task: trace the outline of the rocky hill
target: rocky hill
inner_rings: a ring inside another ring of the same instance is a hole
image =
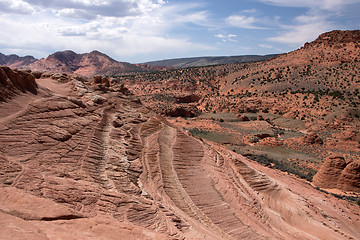
[[[277,54],[272,54],[270,55],[266,55],[262,56],[258,55],[253,55],[233,56],[229,56],[207,57],[201,57],[183,58],[171,59],[156,61],[146,62],[147,65],[154,66],[169,66],[179,68],[204,66],[213,65],[227,64],[236,63],[249,62],[264,61],[277,56]]]
[[[13,54],[9,55],[5,55],[1,53],[0,54],[0,65],[3,65],[8,66],[12,68],[17,68],[28,65],[36,61],[37,59],[32,56],[28,56],[20,57],[17,55]]]
[[[252,55],[240,56],[218,57],[209,57],[187,58],[163,60],[137,64],[132,64],[125,62],[120,62],[113,59],[105,54],[98,51],[93,51],[90,53],[79,54],[70,50],[53,53],[46,58],[43,58],[39,60],[31,56],[20,57],[16,55],[5,55],[0,53],[0,65],[4,65],[9,67],[23,69],[30,69],[33,71],[63,73],[76,74],[81,76],[90,77],[97,75],[106,75],[110,76],[115,75],[120,75],[132,73],[154,72],[168,69],[188,67],[199,66],[224,64],[246,62],[263,61],[276,56],[277,55],[268,55],[262,56]]]
[[[45,75],[36,80],[36,92],[20,92],[0,103],[0,230],[2,239],[219,239],[357,239],[360,234],[360,210],[358,206],[326,194],[292,176],[256,163],[218,144],[197,138],[154,113],[123,85],[97,78],[90,82],[64,74],[60,82]],[[185,104],[198,99],[194,96],[175,100]],[[13,85],[0,83],[1,93]],[[23,77],[23,82],[32,85],[33,81]]]
[[[90,53],[78,54],[72,51],[68,51],[58,52],[50,55],[46,58],[41,59],[27,66],[30,69],[34,71],[48,72],[65,73],[69,73],[89,77],[96,75],[108,75],[123,74],[137,72],[147,72],[156,70],[160,70],[161,68],[152,67],[145,65],[138,65],[132,64],[125,62],[119,62],[104,54],[98,51],[93,51]]]

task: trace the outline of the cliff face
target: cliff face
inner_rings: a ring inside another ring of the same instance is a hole
[[[27,91],[32,93],[35,94],[37,93],[37,84],[36,84],[34,75],[28,72],[16,70],[13,70],[8,67],[2,66],[0,66],[0,101],[4,101],[22,92],[27,92]]]
[[[37,79],[38,94],[21,93],[7,102],[0,102],[0,170],[0,227],[3,239],[67,239],[75,237],[79,239],[235,239],[355,239],[360,233],[359,207],[326,195],[293,177],[257,164],[219,145],[196,138],[169,123],[165,118],[159,117],[141,104],[140,100],[122,86],[92,86],[73,78],[60,82],[47,78]],[[26,105],[17,106],[18,97],[29,99]]]

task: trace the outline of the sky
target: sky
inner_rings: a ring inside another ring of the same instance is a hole
[[[37,58],[43,58],[57,51],[72,50],[78,53],[86,53],[96,50],[102,52],[119,61],[135,63],[172,58],[210,56],[259,55],[288,52],[301,47],[304,43],[315,40],[321,33],[333,30],[351,30],[360,29],[360,0],[207,0],[63,0],[0,0],[0,52],[4,54],[31,55]]]

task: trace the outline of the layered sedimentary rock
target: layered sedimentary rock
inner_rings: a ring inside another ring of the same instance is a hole
[[[347,163],[344,158],[340,156],[335,155],[329,157],[315,176],[314,175],[313,181],[314,185],[319,187],[326,188],[334,188],[343,190],[348,191],[360,192],[360,162],[353,162]]]
[[[0,115],[0,155],[1,172],[0,177],[0,227],[3,239],[120,239],[317,239],[355,239],[360,235],[359,207],[329,196],[294,178],[251,162],[245,158],[216,144],[195,138],[183,130],[172,125],[163,118],[155,115],[123,86],[106,89],[90,87],[87,83],[74,79],[61,83],[49,78],[38,80],[37,96],[27,92],[1,104]],[[16,103],[17,97],[29,99],[26,104],[14,107],[12,112],[4,111]]]
[[[4,66],[0,66],[0,101],[5,101],[5,100],[10,98],[19,93],[23,92],[27,92],[27,91],[32,93],[35,94],[37,93],[37,88],[34,75],[28,72],[24,71],[13,70],[8,67]]]
[[[319,171],[318,172],[313,178],[313,182],[315,186],[326,188],[337,188],[339,178],[342,172],[346,166],[347,165],[345,159],[342,157],[337,155],[333,155],[326,159],[326,160]]]
[[[342,172],[339,178],[338,183],[338,188],[343,190],[350,191],[360,192],[360,162],[350,162],[345,168]]]

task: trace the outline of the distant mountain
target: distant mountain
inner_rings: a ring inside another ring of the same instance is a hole
[[[273,54],[269,55],[251,55],[233,56],[229,56],[207,57],[200,57],[182,58],[162,60],[158,61],[153,61],[144,63],[151,66],[169,66],[178,68],[193,67],[224,64],[236,63],[249,62],[263,61],[277,56],[279,54]]]
[[[115,75],[134,72],[147,72],[160,69],[159,68],[149,67],[146,65],[140,65],[132,64],[125,62],[121,62],[117,61],[110,57],[105,54],[98,51],[93,51],[90,53],[78,54],[72,51],[69,50],[65,51],[57,52],[50,55],[46,58],[41,59],[29,65],[30,69],[38,71],[64,72],[73,73],[84,76],[91,76],[96,74],[107,75]]]
[[[36,61],[37,59],[32,56],[27,56],[21,57],[15,54],[7,55],[0,53],[0,65],[3,65],[8,66],[12,68],[18,68],[25,65],[28,65]]]
[[[133,64],[126,62],[120,62],[98,51],[93,51],[89,53],[78,54],[70,50],[54,52],[46,58],[43,58],[39,60],[31,56],[20,57],[14,54],[10,55],[5,55],[0,53],[0,65],[5,65],[13,68],[26,69],[30,69],[34,71],[51,72],[60,72],[73,73],[84,76],[92,76],[96,74],[105,75],[120,75],[129,73],[150,72],[171,68],[179,68],[201,66],[248,62],[264,61],[278,55],[275,54],[262,56],[258,55],[231,56],[221,57],[202,57],[184,58],[155,61],[139,64]]]

